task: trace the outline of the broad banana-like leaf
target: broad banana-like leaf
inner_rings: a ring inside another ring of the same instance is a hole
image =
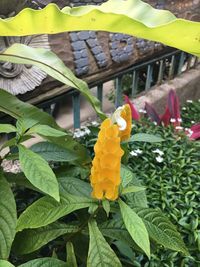
[[[106,119],[106,115],[100,110],[100,103],[98,99],[92,95],[86,83],[82,80],[76,78],[71,70],[65,66],[63,62],[59,58],[56,54],[51,51],[41,48],[34,48],[27,46],[23,44],[14,44],[5,51],[0,54],[0,61],[8,61],[13,63],[22,64],[29,64],[34,65],[38,67],[54,78],[63,83],[71,87],[76,89],[82,93],[91,104],[97,113],[102,119]]]
[[[41,10],[24,9],[19,14],[12,18],[0,20],[0,36],[21,36],[46,33],[51,34],[68,31],[73,31],[90,30],[116,32],[132,35],[138,37],[160,42],[165,44],[188,52],[195,55],[200,56],[200,23],[176,18],[171,12],[164,10],[157,10],[140,0],[109,0],[109,1],[99,6],[90,5],[79,7],[66,7],[61,10],[54,4],[50,4]]]

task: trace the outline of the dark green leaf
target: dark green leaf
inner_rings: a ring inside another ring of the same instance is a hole
[[[77,232],[79,230],[79,226],[61,223],[56,222],[50,225],[36,229],[28,229],[21,232],[18,232],[14,241],[13,248],[14,252],[18,254],[27,254],[39,249],[40,248],[49,242],[64,234],[73,233]]]
[[[0,169],[0,258],[2,259],[6,259],[9,257],[11,246],[15,236],[16,230],[17,220],[17,216],[15,200],[12,192],[10,187],[8,183],[3,176]]]

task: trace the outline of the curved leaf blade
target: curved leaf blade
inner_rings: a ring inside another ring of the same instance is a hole
[[[86,208],[93,204],[94,200],[90,198],[79,197],[77,196],[71,195],[66,192],[61,192],[61,196],[60,203],[54,200],[53,198],[46,196],[36,201],[25,210],[20,216],[18,220],[17,229],[17,231],[21,231],[24,229],[32,228],[30,229],[42,227],[54,222],[58,219],[69,214],[70,213],[76,210]]]
[[[3,176],[3,175],[0,170],[0,238],[1,242],[0,247],[0,258],[2,259],[6,259],[9,257],[11,246],[15,236],[17,223],[17,216],[16,205],[14,197],[10,187],[8,183]]]
[[[64,162],[74,161],[74,160],[78,159],[78,156],[74,153],[73,152],[55,144],[53,144],[49,142],[40,142],[36,144],[35,144],[30,148],[33,152],[38,154],[39,155],[47,161]]]
[[[60,267],[66,267],[66,263],[60,260],[53,258],[42,258],[38,259],[32,260],[17,267],[53,267],[51,266]]]
[[[13,125],[9,124],[0,124],[0,133],[8,133],[17,132],[17,130]]]
[[[33,126],[27,133],[27,134],[31,134],[36,133],[42,136],[59,137],[66,136],[67,134],[67,133],[53,128],[47,125],[43,125],[39,124],[40,125]]]
[[[49,166],[47,162],[40,156],[25,147],[21,145],[18,146],[19,150],[19,154],[20,166],[28,180],[36,187],[40,189],[43,192],[51,196],[58,201],[60,200],[58,183],[55,175],[52,170]]]
[[[80,91],[91,104],[99,116],[104,120],[107,116],[101,111],[100,107],[100,103],[98,99],[91,94],[90,90],[87,85],[83,80],[76,78],[72,71],[68,68],[65,65],[59,57],[53,52],[46,49],[40,48],[34,48],[21,44],[14,44],[1,54],[0,52],[0,61],[7,61],[18,64],[28,64],[33,65],[38,67],[52,77],[61,82],[67,85]]]
[[[28,254],[32,252],[37,250],[51,241],[62,235],[70,233],[74,233],[78,231],[79,230],[79,226],[75,225],[65,224],[56,222],[50,225],[36,229],[28,229],[21,232],[18,232],[15,239],[12,247],[13,251],[19,255]]]
[[[0,260],[0,267],[14,267],[14,265],[13,265],[7,261],[3,260]]]
[[[150,247],[149,236],[146,228],[141,218],[124,202],[120,199],[118,200],[122,217],[125,225],[127,229],[134,241],[146,254],[150,259]]]
[[[20,36],[46,33],[51,34],[69,31],[94,30],[97,31],[106,31],[123,33],[163,43],[170,46],[183,50],[196,55],[200,57],[200,48],[199,44],[200,32],[200,23],[189,21],[182,19],[177,19],[171,12],[163,10],[157,10],[140,0],[111,0],[99,6],[94,6],[90,5],[81,7],[65,7],[62,11],[54,4],[50,4],[43,9],[37,11],[29,9],[25,9],[13,18],[2,20],[0,20],[0,31],[2,36]]]
[[[162,142],[165,140],[159,136],[157,136],[150,134],[140,133],[138,134],[132,135],[129,141],[128,141],[129,143],[136,142],[141,142],[156,143]]]
[[[108,267],[106,266],[113,267],[122,267],[122,266],[119,260],[114,252],[106,241],[105,239],[99,230],[97,226],[97,225],[96,221],[92,220],[90,220],[88,226],[89,224],[89,230],[90,238],[88,256],[87,263],[87,267]]]
[[[78,267],[75,254],[74,251],[73,244],[71,242],[67,242],[67,248],[66,246],[67,252],[67,263],[66,267]]]
[[[141,217],[145,225],[150,236],[153,240],[167,248],[175,251],[179,251],[186,255],[189,255],[181,236],[174,226],[169,220],[166,216],[163,215],[161,211],[147,208],[145,210],[145,208],[141,210],[138,210],[140,209],[135,210],[139,217]]]

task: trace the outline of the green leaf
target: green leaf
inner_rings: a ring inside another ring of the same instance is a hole
[[[78,159],[78,155],[71,151],[59,146],[60,145],[53,144],[49,142],[40,142],[34,145],[30,148],[31,150],[39,155],[47,161],[66,162],[73,161],[77,159]]]
[[[131,247],[135,246],[134,245],[133,239],[131,237],[124,224],[123,220],[120,218],[116,218],[114,219],[105,221],[105,222],[99,225],[99,228],[103,235],[115,240],[118,240],[123,242]]]
[[[53,128],[47,125],[43,125],[39,124],[40,125],[36,125],[31,128],[27,133],[27,134],[31,134],[36,133],[43,136],[47,136],[58,137],[66,136],[67,134],[67,133]]]
[[[41,193],[41,191],[37,188],[33,186],[25,176],[24,173],[20,172],[22,173],[17,173],[5,172],[4,175],[6,179],[9,183],[25,187],[30,189],[33,190],[37,191]]]
[[[52,170],[44,159],[35,153],[25,147],[21,145],[19,145],[19,154],[20,166],[28,180],[36,187],[38,188],[43,192],[51,196],[57,200],[58,201],[60,200],[58,183],[55,175]]]
[[[65,175],[58,175],[58,179],[60,188],[60,193],[63,194],[67,193],[83,197],[90,198],[91,196],[92,189],[89,183],[83,181],[77,178],[71,177],[69,177]]]
[[[90,236],[89,249],[87,263],[87,267],[120,267],[122,266],[119,260],[114,252],[106,241],[105,239],[99,230],[97,226],[97,225],[96,221],[92,220],[90,221],[89,222],[89,232]]]
[[[46,196],[36,201],[25,210],[20,216],[18,220],[18,224],[17,229],[18,231],[22,231],[23,229],[32,228],[36,228],[40,227],[45,226],[56,221],[58,219],[62,217],[67,215],[73,211],[89,207],[89,206],[95,202],[95,200],[88,198],[80,197],[68,194],[68,193],[63,191],[60,195],[61,196],[60,203],[48,196]]]
[[[8,133],[17,132],[17,130],[13,125],[9,124],[0,124],[0,133]]]
[[[17,220],[17,216],[15,200],[12,192],[10,187],[8,183],[3,176],[0,169],[0,258],[2,259],[6,259],[9,257],[11,246],[15,236],[16,230]]]
[[[146,188],[145,187],[133,186],[128,186],[130,187],[123,188],[121,192],[122,196],[124,194],[132,193],[141,192],[139,191],[144,191]]]
[[[129,205],[129,206],[134,207],[145,207],[149,206],[147,204],[146,192],[144,191],[139,191],[141,192],[137,192],[126,194],[124,197]],[[121,168],[122,186],[125,187],[128,185],[131,186],[135,186],[140,187],[141,185],[140,181],[136,178],[134,173],[127,167],[123,165],[122,164]]]
[[[67,266],[65,267],[78,267],[76,260],[76,256],[75,255],[73,245],[71,242],[67,242],[67,248],[66,246],[67,252]]]
[[[121,183],[123,187],[125,187],[132,181],[133,177],[133,175],[130,169],[128,169],[125,165],[121,165],[120,174],[122,181],[122,183]]]
[[[21,255],[30,253],[37,250],[51,241],[62,235],[70,233],[74,233],[78,231],[79,230],[79,226],[77,225],[73,225],[61,223],[56,222],[50,225],[36,229],[28,229],[21,232],[18,232],[14,241],[13,246],[12,248],[14,252]]]
[[[147,208],[141,210],[137,209],[136,211],[139,217],[141,217],[146,227],[149,234],[150,238],[167,248],[172,250],[179,251],[186,255],[189,255],[184,243],[179,233],[176,229],[175,227],[169,220],[161,211]]]
[[[83,7],[66,7],[61,12],[55,4],[49,4],[46,8],[37,11],[29,9],[25,9],[13,18],[6,19],[0,21],[0,31],[2,36],[19,36],[48,33],[49,34],[53,34],[61,32],[72,31],[90,30],[99,31],[107,31],[123,33],[163,43],[169,46],[175,47],[193,54],[200,56],[199,35],[200,37],[200,25],[198,22],[194,22],[182,19],[177,19],[173,14],[168,11],[155,9],[141,0],[111,0],[99,6],[88,5]]]
[[[110,211],[110,203],[107,199],[103,199],[105,200],[102,200],[102,204],[103,208],[105,211],[107,215],[108,218]]]
[[[14,265],[13,265],[7,261],[3,260],[0,260],[0,267],[14,267]]]
[[[146,228],[141,218],[124,202],[120,199],[118,200],[122,217],[125,225],[127,229],[134,241],[146,254],[150,259],[150,247],[149,236]]]
[[[106,119],[106,115],[101,111],[100,107],[100,103],[98,99],[91,94],[90,90],[85,82],[75,77],[72,71],[68,68],[67,68],[59,57],[51,51],[41,48],[34,48],[21,44],[14,44],[1,54],[0,52],[0,61],[7,61],[18,64],[30,64],[38,67],[57,80],[71,87],[76,89],[82,93],[91,104],[97,113],[102,119]]]
[[[26,118],[37,123],[48,125],[55,128],[60,129],[60,128],[55,121],[52,116],[51,116],[45,112],[42,111],[36,107],[32,105],[19,100],[17,97],[12,95],[4,90],[0,89],[0,111],[9,115],[16,119],[19,119],[23,117],[24,119]]]
[[[53,117],[34,106],[19,100],[17,97],[10,94],[4,90],[0,89],[0,111],[1,111],[19,120],[17,124],[20,129],[21,127],[22,132],[36,124],[40,123],[41,124],[48,125],[55,128],[59,130],[61,129],[57,124],[53,118]],[[78,161],[82,164],[87,163],[91,161],[87,149],[76,141],[70,136],[66,136],[62,137],[44,137],[49,141],[66,149],[70,150],[74,153],[79,157]]]
[[[135,142],[145,142],[152,143],[163,142],[164,140],[164,139],[158,136],[149,134],[141,133],[133,135],[132,135],[128,142],[130,143]]]
[[[66,267],[66,263],[60,260],[53,258],[42,258],[38,259],[32,260],[28,262],[18,266],[19,267]]]

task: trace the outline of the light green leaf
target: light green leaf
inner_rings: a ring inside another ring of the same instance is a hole
[[[18,220],[18,224],[17,229],[18,231],[22,231],[23,229],[32,228],[36,228],[40,227],[45,226],[56,221],[58,219],[62,217],[67,215],[73,211],[89,207],[89,206],[95,202],[95,200],[88,198],[80,197],[68,194],[68,193],[63,191],[60,195],[61,196],[60,203],[59,203],[50,197],[46,196],[36,201],[25,210],[20,216]]]
[[[39,155],[47,161],[66,162],[73,161],[79,158],[78,157],[78,156],[70,150],[68,150],[55,144],[53,144],[49,142],[40,142],[34,145],[30,148],[33,152],[38,154]]]
[[[121,192],[122,195],[130,193],[134,193],[138,192],[143,191],[147,188],[143,187],[135,186],[128,186],[130,187],[123,188]]]
[[[25,147],[21,145],[19,145],[19,155],[20,165],[22,170],[27,178],[34,186],[38,188],[43,192],[51,196],[57,200],[58,201],[60,200],[58,183],[55,175],[52,170],[44,159],[35,153]]]
[[[75,77],[72,71],[68,68],[67,68],[59,57],[51,51],[41,48],[34,48],[21,44],[14,44],[1,54],[0,52],[0,61],[8,61],[13,63],[22,64],[30,64],[38,67],[54,78],[63,83],[67,85],[80,91],[86,98],[91,104],[97,113],[102,119],[106,119],[106,115],[100,110],[100,103],[98,99],[91,94],[90,90],[85,82]]]
[[[8,133],[17,132],[17,130],[13,125],[9,124],[0,124],[0,133]]]
[[[141,191],[139,192],[131,193],[124,195],[124,197],[129,205],[129,206],[134,207],[145,207],[149,206],[147,204],[146,192],[145,191]],[[121,169],[122,187],[126,187],[127,185],[131,186],[135,186],[139,187],[142,186],[139,180],[136,178],[134,173],[127,167],[123,165],[122,164]]]
[[[132,180],[133,179],[133,175],[130,169],[129,170],[126,166],[122,165],[121,164],[120,174],[122,181],[122,187],[126,187]]]
[[[16,230],[17,220],[17,216],[15,200],[12,192],[10,187],[8,183],[3,176],[0,169],[0,258],[2,259],[6,259],[9,257],[11,246],[15,236]]]
[[[149,236],[146,228],[141,218],[124,202],[120,199],[118,200],[122,217],[125,225],[127,229],[134,241],[146,254],[150,259],[150,247]]]
[[[14,265],[13,265],[7,261],[3,260],[0,260],[0,267],[14,267]]]
[[[143,142],[154,143],[163,142],[164,140],[164,139],[158,136],[149,134],[141,133],[133,135],[132,135],[128,142],[128,143],[137,142]]]
[[[38,259],[32,260],[17,267],[66,267],[66,263],[60,260],[53,258],[42,258]]]
[[[75,254],[74,251],[73,244],[71,242],[67,242],[67,248],[66,246],[67,252],[67,266],[65,267],[78,267]]]
[[[102,200],[102,204],[103,208],[105,211],[107,215],[108,218],[110,211],[110,203],[107,199],[103,199],[105,200]]]
[[[47,136],[58,137],[66,136],[67,134],[67,133],[53,128],[47,125],[43,125],[39,124],[40,125],[36,125],[31,128],[27,133],[27,134],[31,134],[36,133],[43,136]]]
[[[79,226],[77,225],[73,225],[61,223],[56,222],[50,225],[36,229],[28,229],[21,232],[18,232],[14,241],[13,246],[12,248],[14,252],[21,255],[30,253],[37,250],[48,243],[49,242],[64,234],[73,233],[77,232],[79,230]]]
[[[99,31],[106,31],[123,33],[163,43],[169,46],[175,47],[193,54],[200,56],[200,48],[199,44],[200,30],[200,24],[197,22],[188,21],[183,19],[177,19],[173,14],[168,11],[155,9],[142,1],[138,0],[111,0],[99,6],[88,5],[83,7],[66,7],[61,12],[55,4],[49,4],[46,8],[37,11],[29,9],[25,9],[13,18],[6,19],[0,21],[0,31],[2,36],[19,36],[48,33],[49,34],[53,34],[61,32],[72,31],[90,30]]]
[[[188,255],[188,252],[182,239],[180,235],[175,227],[169,220],[161,211],[147,208],[145,209],[141,209],[143,210],[136,209],[136,211],[139,217],[141,217],[146,227],[150,237],[152,239],[158,243],[169,249],[182,252],[183,254]]]
[[[105,239],[99,230],[97,226],[97,225],[96,221],[92,220],[90,221],[89,222],[89,233],[90,237],[89,248],[87,263],[87,267],[122,267],[122,266],[119,260],[114,252],[106,241]]]

